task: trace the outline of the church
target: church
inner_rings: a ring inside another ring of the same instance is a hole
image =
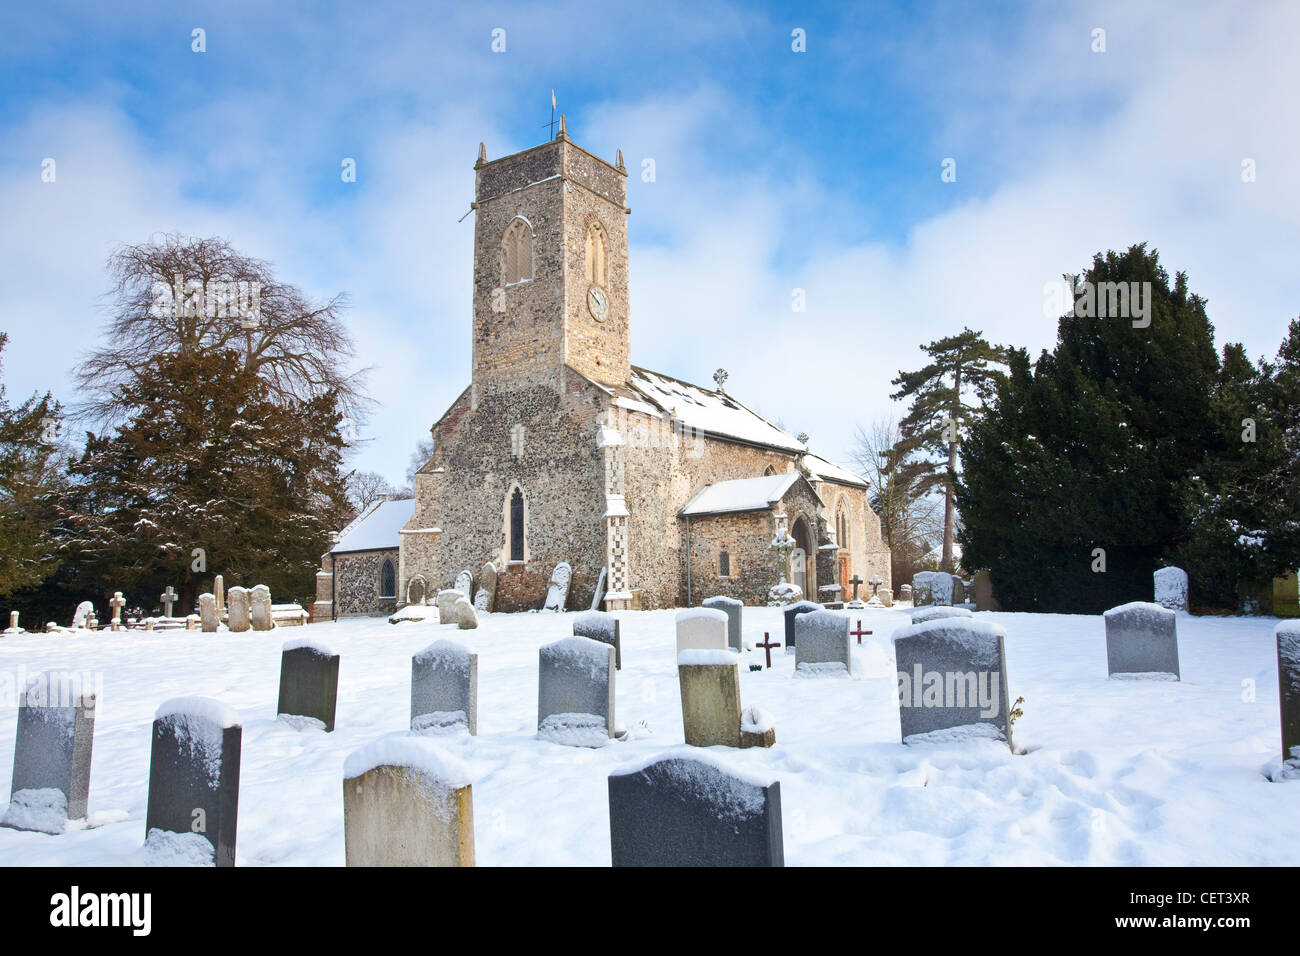
[[[715,594],[763,605],[782,575],[812,601],[831,602],[853,597],[852,579],[890,585],[890,556],[868,498],[868,480],[809,451],[805,436],[792,436],[753,412],[725,389],[726,371],[718,370],[712,390],[632,365],[626,172],[621,151],[612,165],[570,141],[562,118],[557,136],[542,145],[489,161],[482,143],[475,169],[472,341],[472,375],[468,386],[432,427],[434,454],[416,475],[410,518],[384,546],[397,558],[394,571],[372,559],[357,580],[375,578],[377,604],[352,599],[347,613],[371,613],[428,599],[469,569],[480,586],[494,582],[493,611],[540,609],[557,564],[572,568],[567,608],[618,610],[693,606]],[[315,618],[333,614],[334,587],[323,563]],[[783,555],[772,543],[793,537]]]

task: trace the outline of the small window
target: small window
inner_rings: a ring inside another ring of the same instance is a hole
[[[718,559],[719,576],[725,578],[731,577],[731,561],[729,553],[726,549],[720,551]]]
[[[509,542],[510,562],[523,562],[525,557],[524,538],[524,500],[521,490],[516,487],[510,499]]]
[[[515,218],[507,228],[502,238],[503,272],[503,281],[506,286],[533,278],[533,239],[532,230],[522,218]]]
[[[525,427],[522,423],[517,423],[510,429],[511,449],[511,453],[512,457],[517,459],[522,457],[524,449]]]
[[[764,472],[764,476],[772,476],[775,474],[775,470],[773,466],[769,464],[766,468]]]
[[[391,560],[385,560],[382,566],[380,576],[380,592],[379,597],[382,599],[390,599],[396,597],[395,569]]]
[[[594,222],[589,226],[586,242],[586,255],[585,264],[586,278],[589,282],[602,287],[607,286],[606,243],[603,227],[598,223]]]

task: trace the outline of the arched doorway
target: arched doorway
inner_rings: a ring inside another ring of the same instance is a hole
[[[801,515],[794,523],[791,530],[791,536],[797,544],[791,555],[791,582],[802,589],[804,599],[811,600],[809,589],[809,582],[814,579],[811,575],[811,540],[808,524]]]

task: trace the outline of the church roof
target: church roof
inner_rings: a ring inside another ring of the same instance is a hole
[[[781,500],[792,485],[803,477],[796,471],[784,474],[722,481],[707,486],[693,496],[679,512],[680,516],[692,516],[760,510],[768,508]]]
[[[373,504],[347,527],[342,532],[339,540],[329,553],[336,554],[399,548],[399,531],[414,516],[414,499],[392,500],[381,500]]]

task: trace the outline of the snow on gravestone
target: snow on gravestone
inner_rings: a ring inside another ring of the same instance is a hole
[[[455,620],[459,629],[474,629],[478,627],[477,613],[472,603],[462,595],[457,600],[454,606]]]
[[[566,606],[572,575],[571,566],[566,562],[560,562],[556,567],[550,580],[543,610],[562,612]]]
[[[737,658],[728,649],[685,649],[678,654],[678,670],[685,743],[697,747],[721,746],[736,747],[741,746],[741,710]]]
[[[600,611],[588,611],[575,616],[573,623],[573,635],[603,642],[613,647],[615,651],[615,670],[621,669],[621,640],[619,620],[612,614]]]
[[[1180,679],[1180,674],[1175,612],[1154,603],[1133,602],[1104,611],[1108,670],[1110,677]]]
[[[1282,758],[1284,770],[1300,776],[1300,620],[1290,620],[1278,623],[1275,633],[1277,647],[1281,721]]]
[[[617,866],[784,866],[779,782],[735,772],[711,755],[679,751],[656,755],[612,772],[608,781],[612,865]]]
[[[64,672],[49,671],[29,679],[19,702],[10,805],[0,824],[17,829],[57,833],[64,832],[69,821],[86,818],[96,702],[96,695],[85,688],[79,678]]]
[[[469,771],[460,761],[441,752],[431,741],[417,737],[390,734],[348,755],[344,764],[345,865],[371,867],[475,866],[472,783]]]
[[[905,627],[894,634],[902,740],[933,734],[941,739],[987,737],[1011,742],[1003,628],[992,622],[960,618],[940,618]]]
[[[76,607],[72,624],[72,628],[86,628],[90,617],[94,612],[94,607],[92,602],[88,601],[82,601]]]
[[[439,620],[443,623],[452,623],[456,622],[455,605],[458,600],[465,595],[455,589],[443,589],[438,592],[435,601],[439,614]]]
[[[615,731],[615,683],[614,648],[599,641],[574,636],[540,647],[539,654],[538,725],[540,738],[571,746],[598,747],[608,744]]]
[[[704,600],[701,606],[723,611],[728,617],[728,640],[732,649],[738,652],[742,651],[742,622],[743,602],[736,599],[724,596],[715,596]]]
[[[849,617],[845,614],[829,610],[819,610],[795,617],[795,626],[797,637],[795,666],[798,676],[819,676],[823,675],[844,676],[851,675],[852,667],[850,654]]]
[[[228,592],[228,606],[227,627],[232,632],[247,632],[250,628],[250,591],[242,586],[232,586]]]
[[[146,818],[146,846],[204,839],[211,845],[206,861],[225,868],[235,865],[242,729],[234,710],[203,696],[170,699],[160,706],[154,719]]]
[[[286,642],[283,646],[277,712],[277,716],[290,718],[288,722],[297,726],[319,726],[328,733],[334,731],[337,700],[337,691],[340,657],[323,644],[309,637],[303,637]]]
[[[808,601],[801,601],[787,607],[783,612],[784,618],[784,634],[787,654],[796,648],[797,635],[795,625],[795,621],[800,615],[822,610],[821,605]]]
[[[926,606],[911,611],[911,624],[918,624],[933,620],[955,618],[972,618],[972,612],[965,608],[941,606]]]
[[[467,599],[472,598],[473,575],[467,568],[458,574],[455,581],[454,590],[458,591]]]
[[[710,608],[693,608],[680,611],[675,615],[676,635],[676,649],[679,654],[683,651],[692,649],[725,650],[729,647],[728,640],[728,618],[725,612]]]
[[[1153,573],[1154,602],[1173,611],[1187,611],[1189,590],[1188,575],[1183,569],[1171,566],[1158,569]]]
[[[474,597],[474,606],[477,611],[489,613],[493,610],[497,577],[497,570],[495,564],[488,562],[482,566],[479,577],[479,587]]]
[[[477,656],[462,644],[442,638],[412,656],[410,730],[416,733],[438,733],[465,728],[471,736],[477,734]]]
[[[273,618],[270,588],[265,585],[256,585],[251,592],[251,620],[252,628],[257,631],[266,631],[274,629],[276,625]]]
[[[218,631],[219,619],[216,598],[213,593],[205,593],[200,595],[199,600],[200,614],[202,631],[209,633]]]

